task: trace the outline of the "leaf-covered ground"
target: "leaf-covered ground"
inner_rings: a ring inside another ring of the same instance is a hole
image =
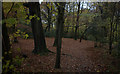
[[[52,46],[54,42],[54,38],[46,38],[46,40],[47,48],[51,51],[55,53],[50,53],[43,56],[37,55],[32,53],[32,51],[34,47],[34,43],[33,39],[27,39],[27,40],[19,38],[18,40],[19,42],[12,45],[14,52],[13,50],[13,55],[14,57],[18,55],[21,56],[24,54],[28,56],[27,57],[22,63],[21,66],[17,68],[19,71],[24,72],[106,72],[113,71],[111,72],[118,70],[113,67],[113,64],[115,64],[118,62],[113,62],[114,58],[111,57],[108,53],[106,49],[98,48],[94,48],[94,42],[90,41],[82,40],[81,44],[79,41],[80,40],[76,40],[68,38],[63,38],[62,41],[62,47],[61,52],[62,50],[61,61],[61,67],[60,69],[56,69],[54,68],[56,57],[56,47],[54,47]],[[21,50],[19,53],[18,50],[16,50],[20,48]]]

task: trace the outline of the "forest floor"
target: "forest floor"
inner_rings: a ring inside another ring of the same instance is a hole
[[[47,48],[51,51],[55,53],[50,53],[46,55],[42,55],[42,56],[35,54],[32,53],[32,51],[34,47],[34,43],[33,39],[24,39],[18,38],[18,43],[14,43],[12,46],[14,51],[13,52],[13,56],[21,55],[24,54],[28,56],[22,63],[20,67],[16,68],[20,71],[23,72],[106,72],[113,71],[111,72],[118,70],[114,68],[113,65],[117,66],[117,63],[114,58],[113,58],[108,54],[107,49],[99,48],[94,48],[94,42],[92,41],[81,40],[83,41],[80,44],[79,40],[75,40],[70,38],[64,38],[62,39],[61,60],[61,68],[59,69],[55,69],[54,67],[56,59],[56,47],[54,47],[52,46],[54,42],[54,38],[46,38],[46,40]],[[19,52],[15,49],[19,49],[20,47],[21,51]]]

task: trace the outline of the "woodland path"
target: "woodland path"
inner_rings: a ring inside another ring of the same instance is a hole
[[[110,62],[110,60],[106,60],[106,58],[104,54],[106,52],[102,51],[105,49],[95,48],[94,47],[94,42],[92,41],[81,40],[83,41],[80,44],[79,40],[75,40],[70,38],[63,38],[62,41],[62,47],[61,52],[62,50],[61,61],[61,69],[54,69],[54,68],[56,57],[56,47],[54,47],[52,46],[54,42],[54,38],[46,38],[46,41],[47,47],[50,51],[55,52],[55,53],[50,53],[44,56],[36,55],[32,53],[33,47],[34,47],[34,43],[33,39],[27,39],[27,40],[19,38],[19,43],[17,43],[13,44],[14,48],[14,49],[21,48],[21,51],[19,52],[16,50],[13,51],[15,52],[13,56],[24,54],[26,54],[28,57],[23,62],[20,68],[19,67],[20,71],[27,72],[40,72],[38,71],[47,72],[82,72],[97,72],[106,71],[108,70],[108,66]]]

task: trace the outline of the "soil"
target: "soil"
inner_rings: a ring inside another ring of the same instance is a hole
[[[94,42],[92,41],[82,40],[81,44],[79,41],[80,40],[75,40],[71,38],[63,38],[62,41],[61,58],[61,67],[60,69],[56,69],[54,68],[56,59],[56,47],[53,47],[54,39],[55,38],[46,38],[46,40],[47,48],[51,51],[55,53],[51,53],[44,55],[40,56],[42,55],[33,54],[32,51],[34,48],[34,40],[32,39],[26,39],[18,38],[18,43],[15,43],[12,45],[13,49],[13,57],[17,56],[18,55],[22,57],[22,55],[26,55],[27,56],[23,62],[22,62],[21,66],[16,69],[22,72],[103,72],[116,71],[112,69],[111,68],[110,66],[113,58],[108,54],[106,49],[100,48],[94,48]],[[19,52],[16,50],[20,48],[21,49],[20,52]]]

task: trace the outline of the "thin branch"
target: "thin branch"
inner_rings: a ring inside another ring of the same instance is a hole
[[[83,2],[82,4],[81,10],[80,14],[82,14],[83,8]]]
[[[12,9],[14,5],[14,2],[13,2],[11,7],[6,16],[6,18],[7,18]]]

